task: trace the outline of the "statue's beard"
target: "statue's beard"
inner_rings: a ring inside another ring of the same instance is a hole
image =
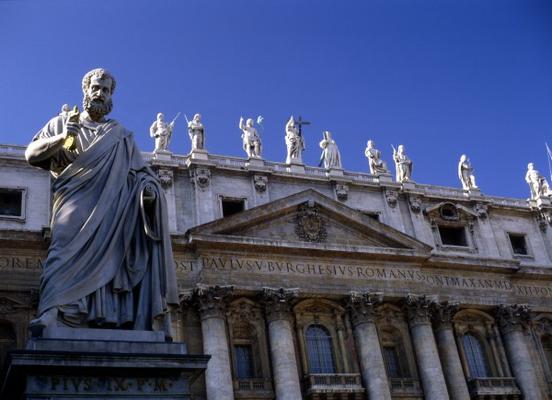
[[[92,100],[88,95],[85,95],[83,101],[83,106],[84,110],[88,113],[92,120],[97,121],[101,120],[104,116],[108,114],[112,111],[113,105],[111,98],[105,102]]]

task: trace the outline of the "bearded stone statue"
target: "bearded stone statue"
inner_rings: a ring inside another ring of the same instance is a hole
[[[83,76],[82,87],[84,97],[82,114],[77,108],[51,119],[35,136],[26,151],[26,159],[31,165],[50,170],[53,178],[53,205],[51,221],[51,242],[42,275],[37,319],[30,322],[32,336],[41,336],[44,329],[55,326],[163,330],[166,337],[170,338],[169,306],[178,303],[175,272],[168,226],[166,203],[163,191],[154,172],[146,165],[133,138],[133,134],[117,121],[106,118],[112,109],[112,98],[116,85],[114,77],[104,69],[94,69]]]

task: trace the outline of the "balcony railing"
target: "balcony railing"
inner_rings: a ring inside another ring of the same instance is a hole
[[[390,386],[392,395],[395,396],[422,397],[423,393],[421,387],[419,379],[407,378],[390,378],[389,381]]]
[[[272,386],[272,381],[268,379],[262,378],[248,378],[244,379],[237,379],[233,381],[234,387],[234,399],[274,399],[274,394]]]
[[[348,373],[342,373],[338,374],[310,374],[306,376],[304,380],[306,395],[306,399],[317,400],[323,398],[322,395],[330,393],[333,395],[332,399],[341,400],[352,399],[359,400],[364,398],[364,388],[362,387],[360,374]]]
[[[515,378],[511,377],[494,377],[492,378],[472,378],[468,380],[468,386],[472,397],[476,399],[482,398],[485,396],[509,396],[502,398],[516,399],[522,394],[516,385]]]

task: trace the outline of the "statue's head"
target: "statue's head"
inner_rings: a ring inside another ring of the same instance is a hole
[[[398,146],[398,152],[402,154],[403,152],[404,154],[404,144],[403,146],[402,144]]]
[[[70,111],[71,109],[69,105],[70,104],[63,104],[63,105],[61,109],[61,113],[62,112],[66,113]]]
[[[160,113],[157,114],[157,120],[163,122],[164,120],[164,114],[160,112]]]
[[[249,127],[253,127],[254,123],[253,119],[249,118],[248,118],[246,122],[246,125]]]
[[[463,154],[462,154],[460,158],[460,162],[464,162],[467,161],[467,155]]]
[[[529,163],[527,167],[529,171],[530,170],[534,170],[534,165],[533,163]]]
[[[329,140],[331,140],[332,136],[331,138],[331,134],[330,131],[324,131],[323,134],[324,139]]]
[[[295,121],[293,115],[291,115],[289,120],[288,122],[291,127],[294,127],[295,125]]]
[[[198,113],[196,113],[193,118],[194,121],[196,122],[200,122],[201,120],[201,115]]]
[[[101,120],[103,117],[111,112],[113,106],[112,99],[116,84],[114,77],[106,70],[102,68],[98,68],[88,72],[83,78],[82,83],[82,88],[84,96],[83,103],[83,107],[88,113],[91,118],[96,121]]]
[[[367,142],[367,146],[370,150],[371,149],[375,147],[375,144],[373,140],[368,140]]]

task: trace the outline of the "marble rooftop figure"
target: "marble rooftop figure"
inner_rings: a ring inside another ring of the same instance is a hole
[[[368,159],[370,173],[374,175],[389,174],[389,171],[385,162],[381,158],[381,152],[375,148],[375,144],[373,140],[368,140],[366,149],[365,150],[365,155]]]
[[[262,145],[261,140],[256,128],[254,126],[254,121],[252,118],[248,118],[245,122],[243,117],[240,116],[239,127],[242,131],[243,148],[249,158],[254,158],[261,159]]]
[[[156,121],[153,122],[150,128],[150,136],[155,139],[155,152],[164,152],[168,151],[168,148],[177,117],[175,117],[169,124],[165,121],[163,113],[158,113]]]
[[[79,114],[75,107],[73,118],[62,115],[54,117],[35,136],[24,154],[30,164],[51,171],[53,179],[53,206],[51,224],[51,241],[42,275],[37,319],[29,324],[33,335],[40,336],[45,328],[58,325],[73,327],[122,327],[139,330],[163,330],[167,338],[171,336],[168,312],[169,305],[178,303],[175,273],[168,227],[165,195],[154,172],[146,165],[133,139],[133,134],[117,121],[106,118],[112,108],[112,97],[116,85],[114,77],[102,68],[87,72],[82,81],[84,111]],[[160,113],[151,131],[156,135],[156,150],[165,150],[169,127]],[[74,150],[67,150],[63,145],[68,136],[75,140]]]
[[[458,168],[458,176],[461,182],[462,186],[464,190],[477,189],[478,187],[475,182],[474,170],[468,157],[464,154],[462,154],[459,161]]]
[[[413,164],[409,157],[406,154],[405,149],[403,144],[399,145],[397,150],[393,148],[393,158],[395,163],[396,173],[396,181],[402,183],[406,182],[411,181],[412,177]]]
[[[338,147],[336,143],[333,139],[329,131],[323,131],[323,140],[319,144],[320,148],[323,150],[320,159],[320,165],[324,165],[324,168],[329,169],[342,169],[342,164],[341,155],[339,151]]]
[[[298,125],[292,115],[286,124],[285,129],[285,141],[287,150],[286,161],[287,164],[302,164],[302,152],[304,151],[305,147],[304,139],[301,133],[300,125]]]
[[[198,112],[193,116],[192,120],[187,122],[188,127],[188,131],[191,142],[191,151],[204,150],[205,146],[205,135],[204,126],[201,121],[201,116]]]
[[[531,199],[537,199],[541,197],[547,197],[552,196],[552,192],[549,186],[549,184],[545,177],[541,175],[539,171],[535,169],[534,164],[529,162],[527,169],[528,168],[525,176],[525,180],[528,184],[530,188]]]

